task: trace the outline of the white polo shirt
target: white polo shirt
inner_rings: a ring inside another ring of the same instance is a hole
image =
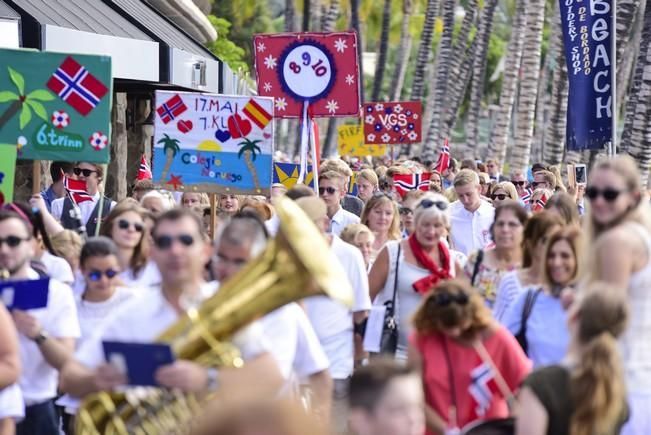
[[[329,361],[322,348],[318,338],[303,309],[297,303],[290,303],[264,316],[261,320],[265,336],[270,344],[270,351],[275,358],[282,374],[286,380],[291,380],[295,377],[302,379],[327,369],[329,365]]]
[[[154,342],[162,332],[179,320],[179,316],[174,308],[165,298],[161,289],[157,287],[141,291],[117,312],[111,314],[102,325],[98,327],[95,334],[86,341],[76,354],[77,360],[88,367],[93,368],[98,366],[105,362],[102,344],[102,340],[115,341],[149,343]],[[239,349],[244,360],[249,360],[267,351],[268,346],[263,336],[261,326],[255,322],[249,326],[242,329],[234,335],[231,341]],[[200,297],[203,301],[213,295],[217,288],[217,283],[207,283],[200,288]]]
[[[19,333],[18,336],[22,370],[19,382],[26,406],[42,403],[55,397],[57,393],[58,377],[58,371],[48,364],[35,342]],[[74,297],[70,287],[51,278],[49,286],[48,304],[46,308],[31,310],[27,311],[38,320],[45,331],[53,338],[80,338],[80,330]],[[36,271],[29,269],[29,279],[38,279],[39,275]]]
[[[467,256],[473,252],[483,248],[491,242],[490,227],[493,224],[495,208],[489,203],[482,200],[479,207],[474,213],[466,210],[460,201],[453,202],[450,207],[451,234],[452,248],[462,253]]]
[[[345,379],[352,375],[354,364],[353,313],[370,310],[371,306],[367,276],[364,262],[361,252],[355,247],[341,240],[338,236],[333,236],[331,250],[343,267],[354,292],[353,305],[351,309],[325,296],[316,296],[305,299],[304,303],[307,315],[330,362],[330,372],[333,379]]]
[[[360,223],[360,218],[354,214],[347,211],[340,207],[339,209],[331,219],[330,228],[330,233],[339,236],[341,233],[348,225],[353,224]]]

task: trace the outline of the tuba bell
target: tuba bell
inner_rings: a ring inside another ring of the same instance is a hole
[[[274,202],[275,209],[280,221],[279,235],[269,242],[265,250],[231,279],[222,285],[218,292],[195,309],[191,309],[159,337],[157,341],[169,343],[178,359],[190,360],[207,367],[240,367],[243,362],[237,349],[227,341],[236,332],[254,320],[288,303],[311,296],[324,294],[346,305],[352,305],[352,290],[341,265],[333,256],[325,240],[305,214],[291,199],[281,197]],[[182,434],[190,430],[192,421],[208,398],[160,388],[133,388],[119,393],[103,392],[90,395],[84,400],[76,416],[75,433],[79,435]]]

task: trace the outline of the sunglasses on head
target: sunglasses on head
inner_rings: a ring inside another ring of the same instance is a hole
[[[435,206],[437,208],[442,211],[446,210],[448,208],[448,204],[446,202],[440,201],[434,201],[427,199],[423,199],[418,205],[418,207],[421,207],[425,209],[432,208],[430,207]]]
[[[399,213],[402,215],[406,215],[413,214],[413,210],[411,208],[402,206],[399,209]]]
[[[618,190],[611,188],[606,188],[602,190],[594,187],[590,187],[586,189],[585,194],[590,201],[595,201],[600,195],[608,202],[612,202],[616,200],[623,191]]]
[[[512,181],[510,182],[516,186],[525,186],[527,182],[525,181]]]
[[[319,194],[322,195],[325,193],[327,193],[330,195],[335,195],[333,194],[337,193],[337,189],[333,187],[319,187]]]
[[[118,227],[123,230],[128,230],[132,225],[136,232],[143,232],[144,228],[143,224],[128,222],[130,221],[124,219],[120,219],[119,221],[118,219]]]
[[[547,183],[544,181],[542,182],[532,182],[531,185],[534,189],[538,187],[539,186],[544,185]]]
[[[169,249],[173,245],[174,241],[179,241],[183,246],[187,247],[192,246],[195,240],[193,236],[186,234],[182,234],[177,236],[163,235],[155,236],[153,240],[156,247],[162,250]]]
[[[6,243],[8,247],[13,248],[17,247],[19,245],[24,241],[27,241],[31,239],[29,238],[21,238],[17,236],[11,236],[11,235],[4,238],[0,238],[0,247],[2,247],[2,245]]]
[[[460,305],[466,305],[469,301],[469,296],[463,292],[455,294],[450,293],[446,291],[444,292],[437,293],[432,296],[432,300],[434,304],[440,307],[445,307],[451,305],[452,303],[456,303]]]
[[[503,201],[507,199],[509,197],[505,194],[494,194],[493,196],[492,194],[492,199],[495,200]]]
[[[76,167],[73,169],[73,173],[77,176],[84,174],[82,175],[85,177],[91,177],[89,176],[93,173],[97,173],[97,171],[96,170],[84,169],[77,167]]]
[[[90,271],[87,275],[90,281],[96,282],[100,280],[102,276],[106,276],[108,279],[112,279],[120,273],[118,271],[111,269],[109,269],[105,271],[95,270]]]

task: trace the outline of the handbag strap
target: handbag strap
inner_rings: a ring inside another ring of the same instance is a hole
[[[479,339],[472,345],[475,349],[484,363],[489,365],[494,376],[497,385],[501,393],[507,401],[507,402],[512,410],[515,402],[515,397],[513,393],[485,347],[481,339]]]
[[[473,272],[471,279],[471,286],[475,287],[475,282],[481,265],[483,261],[484,256],[484,252],[483,249],[480,249],[477,254],[474,265]]]
[[[398,250],[396,258],[396,264],[394,278],[394,282],[392,300],[390,310],[391,308],[391,315],[393,315],[395,311],[395,306],[397,289],[399,269],[401,250],[401,242],[398,242]]]
[[[530,290],[528,291],[521,317],[521,321],[520,334],[526,335],[527,327],[527,323],[532,311],[538,296],[541,291],[541,289],[534,290],[536,291]]]

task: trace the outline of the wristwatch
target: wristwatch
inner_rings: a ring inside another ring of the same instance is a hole
[[[31,339],[39,346],[48,339],[49,335],[46,330],[40,330],[38,334],[34,337]]]

